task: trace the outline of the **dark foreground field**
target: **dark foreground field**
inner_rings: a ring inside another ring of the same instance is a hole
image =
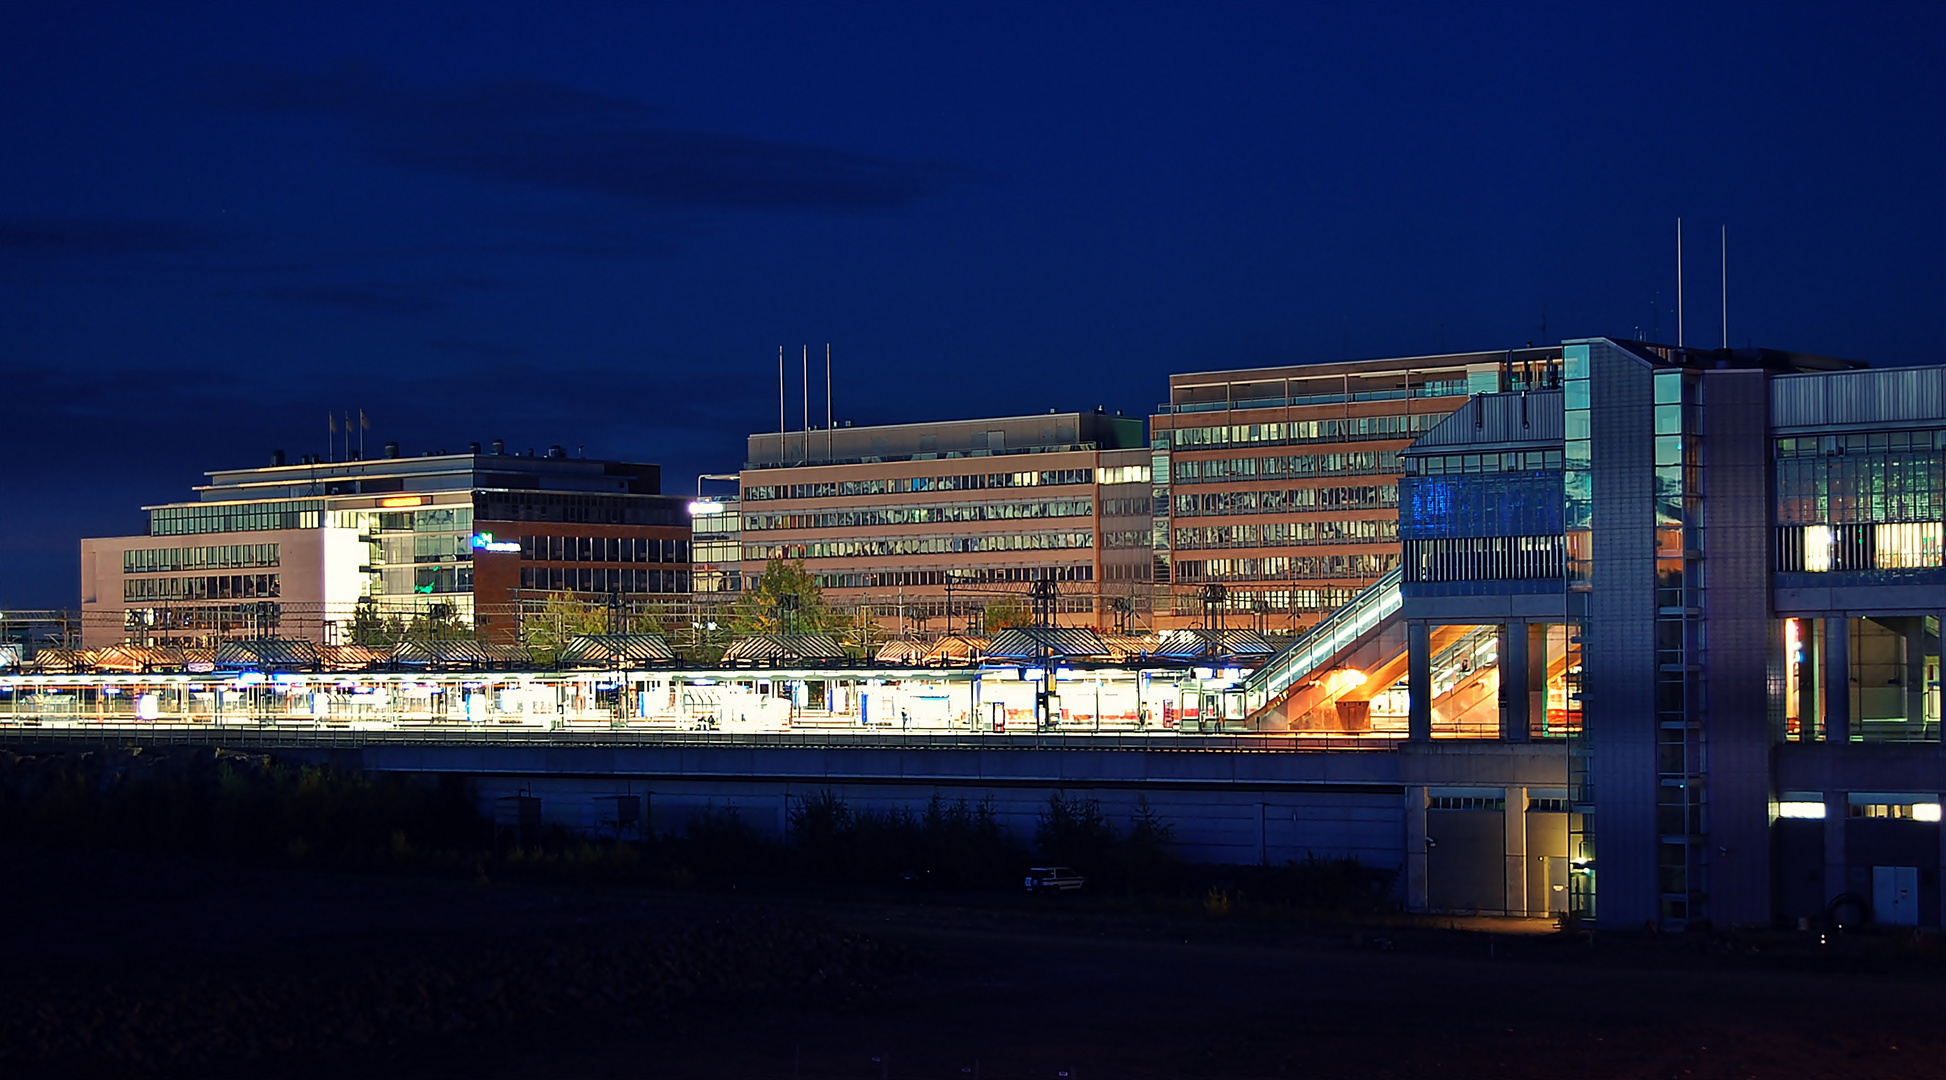
[[[1946,1075],[1941,964],[1925,943],[1748,941],[1716,944],[1484,934],[1433,926],[1352,927],[1261,912],[1129,911],[1103,898],[1038,906],[1010,897],[950,901],[697,893],[295,872],[94,851],[0,849],[0,922],[7,936],[0,986],[0,1076],[416,1077],[1424,1077],[1910,1077]]]

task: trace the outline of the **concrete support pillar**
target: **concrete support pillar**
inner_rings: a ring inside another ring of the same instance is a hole
[[[1507,622],[1500,629],[1498,650],[1500,714],[1500,736],[1503,741],[1526,742],[1529,734],[1530,636],[1526,622]]]
[[[1849,741],[1851,733],[1849,619],[1844,616],[1824,618],[1825,643],[1822,679],[1824,693],[1825,737],[1828,742],[1844,743]]]
[[[1824,824],[1824,903],[1829,904],[1832,899],[1849,890],[1847,866],[1846,835],[1848,804],[1847,792],[1827,790],[1824,794],[1826,809]]]
[[[1521,916],[1530,915],[1530,899],[1527,895],[1528,870],[1526,824],[1527,791],[1526,787],[1506,787],[1504,792],[1505,908],[1507,915]],[[1546,914],[1544,907],[1539,914]]]
[[[1423,786],[1406,786],[1405,791],[1405,909],[1410,912],[1425,912],[1429,906],[1427,865],[1428,788]]]
[[[1431,739],[1431,719],[1432,697],[1430,671],[1430,626],[1422,621],[1412,621],[1407,626],[1409,716],[1408,721],[1408,737],[1417,742]]]

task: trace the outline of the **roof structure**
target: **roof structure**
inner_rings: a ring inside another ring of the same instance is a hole
[[[826,635],[810,634],[786,634],[782,635],[755,635],[736,642],[724,653],[723,660],[727,663],[775,663],[842,659],[845,651],[835,640]]]
[[[1108,659],[1112,652],[1094,631],[1081,628],[1057,627],[1023,627],[1006,629],[994,636],[984,654],[985,660],[1040,660],[1044,657],[1052,659]]]
[[[639,634],[581,635],[572,639],[560,657],[560,664],[578,666],[614,666],[618,664],[640,664],[669,662],[678,658],[661,634]]]
[[[1248,630],[1222,630],[1184,629],[1171,632],[1149,654],[1158,659],[1189,661],[1208,659],[1255,660],[1270,656],[1277,648],[1256,632]]]

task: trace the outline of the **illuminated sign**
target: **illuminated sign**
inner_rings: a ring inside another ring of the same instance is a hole
[[[381,499],[379,505],[383,507],[388,508],[414,506],[422,505],[425,501],[425,496],[397,496]]]
[[[474,535],[471,539],[471,545],[474,549],[497,552],[518,552],[522,549],[519,541],[496,541],[492,532],[481,532]]]
[[[693,516],[710,516],[723,514],[726,505],[719,501],[701,499],[688,503],[688,512]]]

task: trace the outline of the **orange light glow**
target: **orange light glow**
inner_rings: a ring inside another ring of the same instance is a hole
[[[386,508],[422,505],[425,501],[425,496],[398,496],[381,499],[379,505]]]

